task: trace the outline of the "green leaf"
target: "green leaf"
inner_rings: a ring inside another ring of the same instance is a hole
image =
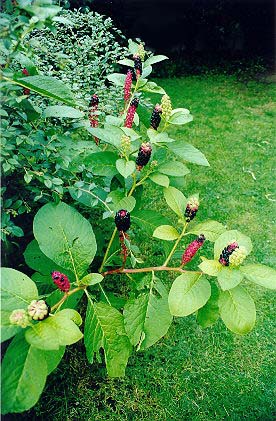
[[[218,320],[219,316],[219,308],[218,303],[219,295],[219,291],[218,287],[214,284],[211,284],[211,295],[209,299],[205,305],[198,310],[197,316],[197,320],[198,324],[203,328],[206,328],[212,325]]]
[[[150,129],[147,130],[147,134],[152,144],[164,143],[164,144],[168,143],[175,142],[175,139],[170,138],[166,132],[160,132],[160,133],[155,130],[150,128]]]
[[[118,173],[116,166],[117,155],[115,153],[106,151],[104,152],[100,152],[94,153],[85,158],[84,162],[87,166],[88,164],[88,168],[92,173],[96,175],[108,177],[112,177]]]
[[[120,60],[116,63],[127,66],[130,68],[133,68],[134,64],[134,61],[130,59],[122,59]]]
[[[255,323],[256,315],[255,303],[247,291],[240,286],[238,286],[228,291],[225,291],[220,294],[219,303],[220,315],[227,328],[235,333],[243,335],[249,332],[253,329]]]
[[[175,240],[179,238],[179,234],[177,230],[173,227],[169,225],[161,225],[154,230],[153,237],[155,237],[163,240],[170,241]]]
[[[60,346],[70,345],[80,340],[83,336],[77,325],[81,324],[81,317],[78,312],[72,309],[63,309],[54,315],[34,325],[30,328],[26,330],[25,335],[26,341],[35,347],[44,350],[58,350]]]
[[[107,304],[100,302],[94,304],[90,298],[89,300],[86,314],[84,338],[88,362],[93,363],[95,352],[99,360],[99,350],[103,347],[108,375],[111,377],[120,377],[125,375],[125,370],[132,348],[125,330],[123,316],[119,311]]]
[[[23,412],[31,408],[38,400],[44,388],[48,371],[47,364],[42,351],[28,344],[25,340],[23,334],[18,334],[13,340],[9,346],[5,354],[2,365],[2,414]]]
[[[158,166],[158,170],[160,173],[165,174],[169,176],[181,177],[186,175],[191,172],[189,170],[189,169],[182,163],[178,161],[169,161],[165,163]]]
[[[204,273],[210,276],[217,276],[221,269],[222,269],[222,265],[217,261],[213,260],[209,260],[203,257],[200,257],[204,260],[200,263],[199,267]]]
[[[140,90],[144,92],[148,92],[152,93],[161,94],[163,95],[166,94],[165,90],[161,87],[156,84],[155,82],[147,82]]]
[[[209,163],[203,153],[201,152],[196,148],[192,145],[182,140],[178,140],[176,141],[168,144],[167,146],[174,154],[188,162],[189,162],[204,166],[209,166]]]
[[[160,185],[164,187],[169,187],[169,182],[170,182],[169,178],[165,175],[157,172],[153,172],[149,177],[155,184]]]
[[[226,231],[226,228],[220,223],[216,221],[212,220],[207,220],[209,221],[202,222],[190,227],[189,232],[190,232],[197,235],[204,234],[205,238],[208,240],[213,242],[217,240],[220,235]]]
[[[38,93],[42,95],[70,105],[75,105],[75,101],[72,93],[68,86],[59,80],[49,76],[38,75],[34,76],[30,76],[23,78],[18,79],[13,82],[18,83],[22,86],[30,89],[33,91]]]
[[[164,190],[164,196],[167,203],[170,208],[181,218],[183,218],[185,211],[187,203],[187,199],[186,198],[181,191],[173,187],[169,187],[165,189]]]
[[[136,199],[132,196],[126,196],[125,197],[124,192],[114,191],[109,194],[109,197],[113,198],[112,199],[112,203],[109,203],[110,208],[115,211],[117,211],[121,209],[125,209],[129,212],[131,212],[135,207],[136,203]]]
[[[118,171],[124,178],[128,178],[135,170],[136,166],[134,161],[127,161],[123,159],[118,159],[116,162],[116,167]]]
[[[164,55],[155,55],[157,56],[153,56],[149,57],[146,61],[145,59],[144,66],[146,67],[148,66],[168,59],[168,57]]]
[[[219,272],[217,276],[218,281],[220,286],[223,291],[231,289],[237,286],[241,282],[243,278],[243,274],[240,270],[236,268],[226,267],[223,266]]]
[[[46,361],[47,365],[47,367],[48,375],[54,371],[56,369],[64,355],[66,347],[60,347],[58,350],[44,351],[44,357]]]
[[[48,277],[44,277],[45,283],[53,284],[51,276],[51,272],[55,270],[63,273],[68,276],[71,281],[74,280],[74,276],[72,272],[65,269],[55,263],[42,253],[40,249],[36,240],[32,240],[28,245],[24,253],[25,262],[30,268],[38,272],[43,275],[45,275]]]
[[[121,146],[121,138],[124,133],[123,129],[119,128],[114,125],[112,126],[108,126],[104,128],[98,128],[86,127],[86,129],[89,133],[98,138],[103,142],[115,146],[118,150]],[[110,152],[99,152],[103,155],[104,154],[110,154]],[[116,157],[117,159],[117,154]]]
[[[34,219],[34,235],[38,243],[39,247],[45,255],[59,265],[73,272],[77,278],[82,276],[87,269],[94,257],[97,249],[96,239],[90,224],[78,211],[64,203],[60,202],[57,206],[50,203],[43,206],[37,213]]]
[[[103,276],[101,274],[97,273],[91,273],[85,276],[85,277],[81,279],[80,283],[83,285],[87,285],[89,286],[94,285],[101,282],[103,280]]]
[[[232,231],[227,231],[225,232],[221,235],[219,237],[215,242],[214,247],[214,256],[215,260],[218,260],[221,253],[224,248],[229,244],[235,241],[237,242],[239,246],[243,246],[247,252],[247,256],[252,250],[252,244],[251,239],[243,234],[236,230],[230,230]]]
[[[47,118],[51,117],[60,118],[81,118],[85,115],[84,114],[83,112],[75,108],[67,106],[50,106],[46,107],[42,114],[42,118]]]
[[[169,219],[157,212],[152,210],[143,210],[139,211],[135,211],[131,214],[131,218],[134,224],[135,224],[141,229],[146,232],[151,237],[153,233],[156,228],[161,225],[169,225],[170,222]]]
[[[209,298],[211,294],[211,287],[209,283],[205,277],[196,273],[191,272],[189,273],[184,273],[177,277],[172,285],[169,295],[168,299],[170,311],[173,316],[183,317],[193,313],[197,310],[205,305]]]
[[[244,266],[240,267],[240,269],[245,276],[249,281],[264,287],[272,290],[276,289],[276,272],[274,269],[262,264],[251,264]]]
[[[142,350],[151,346],[167,333],[172,321],[172,317],[169,311],[168,302],[168,294],[166,289],[160,280],[152,277],[152,281],[149,289],[137,297],[129,300],[124,307],[124,312],[125,328],[131,343],[135,346],[139,343],[138,348]]]
[[[117,86],[124,86],[125,82],[126,76],[125,74],[118,73],[114,73],[109,75],[108,74],[107,78],[109,81],[113,83]]]
[[[169,124],[178,125],[183,125],[192,121],[193,119],[192,115],[191,115],[189,110],[183,108],[173,109],[171,115],[168,121]]]

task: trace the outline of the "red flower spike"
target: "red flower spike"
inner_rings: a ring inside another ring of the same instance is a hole
[[[161,117],[160,114],[162,114],[162,107],[158,104],[157,103],[152,113],[150,121],[150,126],[155,130],[157,130],[161,121]]]
[[[91,98],[89,105],[90,107],[90,111],[89,118],[91,127],[95,128],[99,126],[97,111],[98,109],[99,99],[97,94],[94,94]],[[94,137],[95,142],[98,146],[99,140],[97,137]]]
[[[137,79],[141,76],[142,72],[142,62],[141,57],[137,54],[136,53],[133,57],[134,61],[134,68],[136,75]]]
[[[127,112],[126,120],[125,121],[125,127],[130,128],[132,128],[133,123],[135,114],[137,108],[139,103],[139,99],[138,98],[134,98],[131,102]]]
[[[68,277],[64,274],[61,273],[57,271],[53,271],[51,274],[53,280],[56,285],[60,290],[64,292],[68,292],[70,289],[70,283]]]
[[[131,95],[132,77],[132,71],[130,70],[128,70],[125,81],[124,88],[124,100],[127,101],[130,99]]]
[[[202,234],[200,234],[198,238],[189,244],[185,250],[182,256],[182,265],[184,265],[191,261],[199,249],[203,245],[205,240],[205,236]]]

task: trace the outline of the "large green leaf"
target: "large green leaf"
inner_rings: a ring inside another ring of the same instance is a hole
[[[48,375],[54,371],[56,369],[64,355],[66,347],[65,346],[61,346],[58,350],[44,351],[44,357],[46,361],[47,365],[47,369]]]
[[[220,223],[216,221],[212,220],[210,220],[197,224],[190,227],[189,232],[190,232],[197,235],[204,234],[205,238],[208,240],[213,242],[216,241],[219,236],[226,231],[226,228]]]
[[[120,377],[125,375],[125,370],[132,348],[126,333],[122,314],[117,310],[109,305],[101,302],[94,304],[90,298],[89,300],[86,315],[84,336],[84,340],[86,348],[87,357],[89,362],[93,363],[95,353],[97,356],[98,360],[101,347],[104,351],[105,358],[108,375],[111,377]]]
[[[217,276],[220,271],[221,271],[223,266],[218,262],[220,261],[213,260],[209,260],[204,257],[201,257],[202,261],[203,260],[200,264],[199,267],[203,272],[204,273],[210,276]]]
[[[255,304],[253,300],[246,290],[241,287],[242,286],[238,286],[230,290],[225,291],[220,294],[219,303],[220,315],[227,328],[235,333],[240,334],[245,334],[251,331],[254,326],[256,318],[256,313]]]
[[[96,175],[112,177],[118,173],[118,171],[116,168],[116,164],[117,156],[114,152],[102,152],[94,153],[88,156],[84,161],[91,169],[91,172]]]
[[[38,298],[38,292],[35,283],[26,275],[16,270],[9,268],[2,268],[1,271],[1,341],[4,341],[15,335],[21,328],[10,324],[9,318],[13,310],[18,309],[27,309],[27,308],[31,301]]]
[[[118,159],[116,162],[116,167],[118,171],[124,178],[128,178],[135,170],[135,162],[133,161],[127,161],[124,159]]]
[[[9,346],[5,354],[2,365],[2,414],[23,412],[31,408],[38,400],[44,388],[48,371],[47,363],[45,359],[43,351],[32,346],[26,342],[22,332],[15,337]]]
[[[169,186],[170,181],[168,177],[165,175],[161,173],[157,172],[153,172],[149,177],[155,184],[163,186],[168,188]]]
[[[163,240],[170,241],[178,239],[180,234],[178,232],[175,228],[169,225],[162,225],[158,227],[154,230],[153,237],[155,237]]]
[[[275,290],[276,288],[276,272],[274,269],[262,264],[250,264],[245,266],[241,266],[240,269],[245,276],[249,281],[262,286],[266,288]]]
[[[206,328],[212,325],[216,322],[219,317],[219,308],[218,303],[219,295],[219,291],[218,287],[214,284],[212,284],[211,287],[211,295],[209,299],[205,305],[198,310],[197,317],[197,321],[202,328]]]
[[[125,193],[117,190],[113,191],[109,194],[110,199],[111,197],[113,202],[109,203],[109,207],[114,211],[117,211],[121,209],[125,209],[129,212],[131,212],[135,207],[136,203],[136,199],[132,196],[125,196]]]
[[[59,80],[54,78],[50,76],[38,75],[30,76],[18,79],[13,82],[18,83],[22,86],[30,89],[35,92],[47,97],[55,99],[58,101],[74,106],[75,102],[73,95],[69,87]]]
[[[170,291],[168,300],[169,304],[170,311],[173,316],[183,317],[193,313],[197,310],[205,305],[209,298],[211,294],[211,287],[209,283],[205,277],[196,273],[191,272],[189,273],[184,273],[177,277],[173,283]]]
[[[124,318],[126,331],[131,342],[134,346],[138,344],[139,349],[145,349],[151,346],[167,333],[172,321],[172,317],[169,310],[168,303],[168,294],[164,286],[161,281],[153,277],[152,276],[152,281],[149,289],[137,297],[129,300],[124,307]]]
[[[215,241],[214,248],[214,257],[217,261],[218,260],[221,253],[224,248],[229,244],[235,241],[237,242],[239,246],[243,246],[245,249],[247,254],[249,254],[252,250],[252,243],[250,238],[236,230],[229,230],[231,231],[226,231],[218,237],[219,238]]]
[[[169,124],[178,125],[183,125],[192,121],[193,119],[192,115],[191,115],[189,110],[183,108],[179,108],[173,110],[170,117],[168,121]]]
[[[62,202],[57,205],[50,203],[43,206],[37,213],[34,219],[34,234],[40,248],[45,255],[59,265],[68,269],[73,272],[78,279],[87,269],[94,257],[97,249],[96,240],[91,225],[78,211]]]
[[[155,55],[157,56],[152,56],[145,60],[144,65],[144,67],[147,67],[148,66],[162,61],[168,59],[168,57],[164,55]]]
[[[35,347],[44,350],[58,350],[62,346],[70,345],[80,340],[83,336],[77,325],[81,325],[81,318],[78,312],[72,309],[64,309],[52,316],[34,325],[25,332],[26,341]]]
[[[169,187],[164,189],[164,196],[167,203],[170,208],[181,218],[183,218],[185,211],[187,203],[187,199],[186,198],[181,191],[175,188],[176,187]]]
[[[153,233],[156,228],[161,225],[169,225],[170,223],[169,219],[165,217],[157,212],[152,210],[138,210],[140,211],[135,211],[131,214],[131,218],[133,222],[150,236],[152,236]]]
[[[107,78],[109,81],[113,83],[117,86],[124,86],[125,82],[126,76],[125,74],[118,73],[114,73],[109,75],[108,74]]]
[[[84,113],[81,111],[75,108],[67,106],[49,106],[47,107],[46,107],[42,114],[42,117],[45,118],[53,117],[58,118],[80,118],[84,117]]]
[[[176,155],[189,162],[204,166],[209,166],[209,164],[204,154],[192,145],[182,140],[178,140],[174,142],[167,144],[167,147]]]
[[[158,171],[169,176],[181,177],[186,175],[190,172],[188,168],[182,162],[176,161],[168,161],[158,167]]]
[[[223,291],[231,289],[235,287],[242,281],[243,277],[243,275],[241,271],[237,268],[225,267],[223,266],[219,272],[217,276],[218,281],[220,286]]]
[[[100,128],[86,127],[86,130],[94,136],[95,136],[105,143],[107,143],[116,147],[116,148],[120,148],[121,146],[121,138],[124,133],[123,129],[120,128],[113,125],[114,126],[108,126],[104,128]],[[108,152],[101,152],[102,154],[106,154]]]

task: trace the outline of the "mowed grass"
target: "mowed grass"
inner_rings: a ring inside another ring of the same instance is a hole
[[[103,365],[86,363],[82,343],[68,348],[67,357],[50,377],[45,391],[34,409],[22,415],[9,417],[9,419],[68,420],[165,421],[258,420],[267,421],[275,419],[275,304],[273,292],[248,284],[244,284],[256,301],[257,321],[255,329],[247,336],[241,337],[228,331],[221,321],[204,331],[197,325],[193,315],[182,319],[175,319],[166,337],[145,352],[135,354],[130,360],[124,379],[108,379]],[[193,77],[158,81],[172,98],[174,107],[187,107],[194,116],[194,121],[181,129],[180,137],[198,147],[208,157],[211,167],[207,168],[190,165],[191,174],[186,177],[186,185],[183,190],[186,195],[196,192],[200,192],[201,204],[197,220],[215,219],[224,223],[231,229],[237,229],[253,238],[254,251],[248,261],[256,261],[273,266],[275,262],[275,246],[273,229],[276,196],[273,184],[273,150],[275,138],[275,106],[273,102],[274,89],[272,85],[250,82],[246,85],[238,83],[231,77]],[[157,193],[148,194],[147,208],[160,210],[166,215],[170,214]],[[158,244],[155,240],[150,243],[155,248],[146,262],[154,262],[154,254],[160,256]]]

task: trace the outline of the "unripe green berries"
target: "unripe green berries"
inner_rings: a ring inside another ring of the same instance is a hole
[[[16,325],[23,327],[21,328],[26,328],[30,323],[28,314],[27,314],[26,310],[22,309],[15,309],[11,314],[9,318],[10,323]]]
[[[33,300],[28,307],[28,313],[30,317],[34,320],[43,320],[48,317],[50,310],[50,308],[47,303],[43,300]]]
[[[123,156],[126,155],[128,156],[130,152],[130,146],[131,144],[130,137],[126,135],[122,135],[121,140],[121,152]]]
[[[229,257],[229,262],[231,266],[236,266],[234,267],[240,266],[246,257],[247,253],[246,254],[246,250],[243,246],[239,246],[241,247],[235,249]]]
[[[140,55],[141,61],[144,61],[145,55],[145,51],[144,46],[141,42],[138,47],[138,50],[137,53],[139,57]]]
[[[162,111],[162,115],[165,120],[168,120],[171,114],[172,110],[172,106],[170,98],[166,93],[165,95],[163,95],[161,102]]]

